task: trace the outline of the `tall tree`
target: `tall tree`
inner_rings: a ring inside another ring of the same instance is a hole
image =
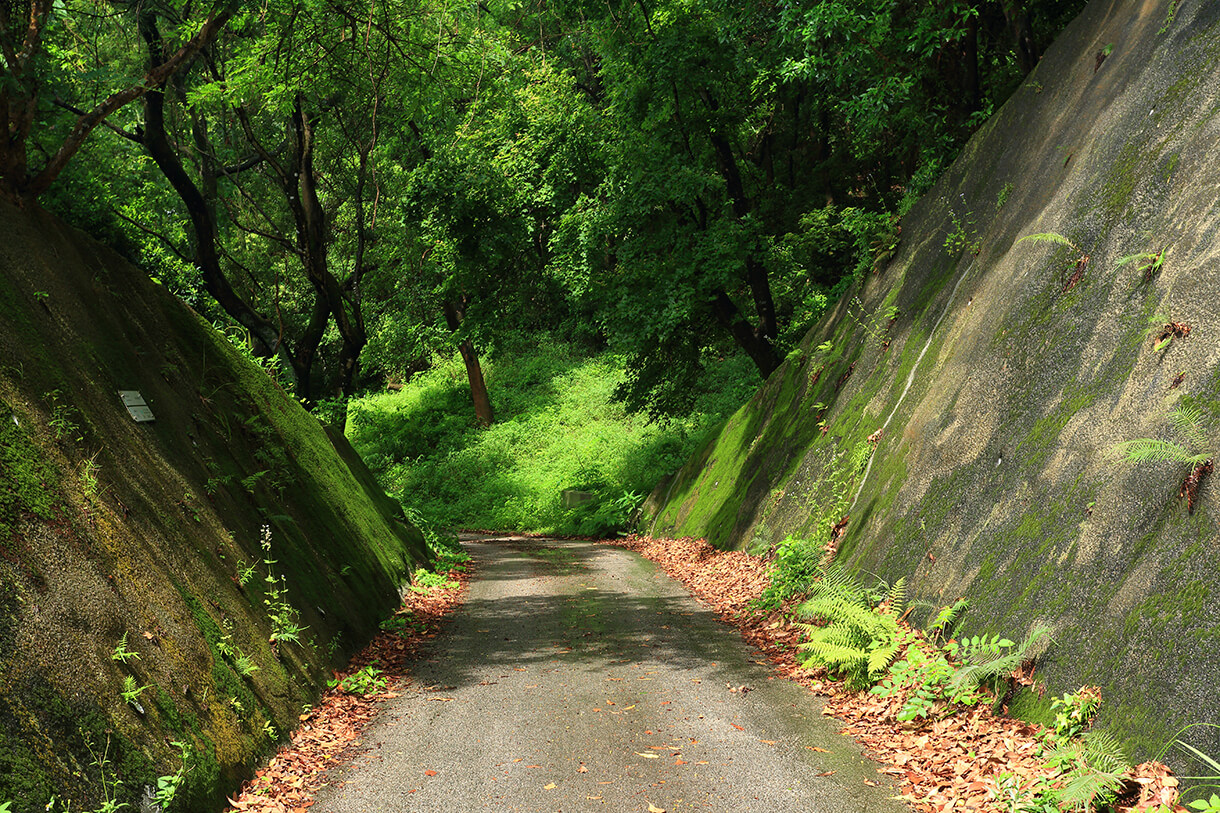
[[[162,86],[220,34],[241,5],[230,0],[217,4],[201,17],[191,18],[191,3],[169,9],[193,35],[173,45],[171,52],[138,77],[115,76],[111,80],[104,96],[87,109],[55,97],[56,92],[71,85],[57,81],[63,73],[73,70],[72,63],[56,57],[55,52],[71,51],[75,32],[95,25],[97,16],[81,3],[66,3],[50,0],[0,3],[0,54],[4,58],[5,80],[0,86],[0,194],[17,201],[30,200],[45,192],[62,172],[93,130],[123,106]],[[47,137],[52,128],[35,126],[49,119],[49,105],[53,100],[72,113],[66,133]],[[131,18],[142,13],[125,4],[104,5],[106,23],[131,23]],[[31,139],[37,141],[38,160],[31,164]]]

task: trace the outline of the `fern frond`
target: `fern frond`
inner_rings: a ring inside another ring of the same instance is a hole
[[[870,678],[880,677],[888,668],[890,664],[899,651],[899,647],[896,641],[887,646],[876,648],[869,654],[867,662],[867,668]]]
[[[1155,254],[1148,252],[1142,252],[1134,254],[1128,255],[1121,258],[1116,262],[1115,270],[1133,261],[1147,259],[1155,257]]]
[[[998,678],[1005,677],[1018,668],[1028,659],[1030,650],[1044,638],[1051,640],[1049,626],[1038,624],[1033,627],[1022,642],[1010,652],[981,662],[969,664],[958,669],[949,682],[955,693],[973,691],[986,684],[993,682]]]
[[[1107,452],[1110,456],[1124,459],[1129,462],[1177,462],[1195,464],[1205,461],[1210,455],[1206,454],[1193,454],[1179,443],[1152,438],[1138,438],[1113,445]]]
[[[886,602],[890,611],[896,615],[900,615],[905,601],[905,577],[900,577],[890,588],[886,597]]]
[[[1035,242],[1048,242],[1066,246],[1074,250],[1079,251],[1078,247],[1070,240],[1064,236],[1060,234],[1052,232],[1046,233],[1038,233],[1026,235],[1018,239],[1014,245],[1018,244],[1027,240]]]
[[[864,597],[864,591],[855,575],[849,572],[839,564],[834,564],[829,567],[820,570],[819,577],[810,589],[810,595],[814,597],[826,595],[833,595],[842,596],[847,600],[863,603]]]
[[[1083,768],[1070,774],[1060,793],[1061,802],[1068,810],[1090,811],[1098,807],[1098,802],[1113,798],[1123,782],[1123,773],[1114,774],[1087,768]]]
[[[815,619],[821,618],[833,623],[843,620],[850,620],[856,623],[868,623],[862,619],[872,614],[872,610],[862,603],[850,600],[842,596],[824,595],[808,599],[796,607],[793,612],[799,618]]]
[[[1098,807],[1098,803],[1113,799],[1116,793],[1123,784],[1129,765],[1120,745],[1114,737],[1103,732],[1089,732],[1079,741],[1065,741],[1048,755],[1048,761],[1066,768],[1064,785],[1060,793],[1061,802],[1069,809],[1088,812]]]
[[[963,598],[958,600],[953,604],[942,608],[928,630],[934,634],[943,633],[952,627],[969,607],[969,601]]]
[[[1183,405],[1177,408],[1170,414],[1170,418],[1175,428],[1190,444],[1195,449],[1205,448],[1207,444],[1207,439],[1201,428],[1203,421],[1203,415],[1202,410],[1195,406]],[[1204,458],[1212,456],[1208,454]]]
[[[1129,766],[1128,760],[1120,742],[1112,735],[1103,731],[1089,731],[1082,736],[1083,755],[1089,766],[1097,770],[1112,773],[1121,773],[1126,771]]]

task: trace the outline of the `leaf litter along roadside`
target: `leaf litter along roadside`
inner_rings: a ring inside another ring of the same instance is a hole
[[[359,736],[376,717],[379,704],[399,695],[399,690],[411,681],[407,664],[421,644],[437,635],[443,623],[463,602],[470,578],[471,562],[462,569],[448,571],[445,577],[460,584],[457,588],[430,588],[422,591],[408,590],[401,608],[391,617],[405,619],[396,632],[382,631],[349,663],[347,670],[334,674],[337,682],[374,663],[387,681],[383,688],[363,696],[346,692],[337,686],[328,690],[315,707],[300,716],[300,726],[292,735],[290,744],[281,748],[230,801],[224,813],[299,813],[312,805],[317,791],[322,786],[325,772],[349,759],[360,744]]]
[[[889,777],[912,808],[923,813],[946,813],[950,811],[1002,811],[999,775],[1009,773],[1024,788],[1041,781],[1054,783],[1060,777],[1039,755],[1038,726],[996,715],[984,703],[940,719],[901,724],[895,716],[906,699],[901,696],[885,698],[865,692],[848,692],[841,683],[827,679],[823,670],[809,671],[797,663],[793,654],[803,635],[779,610],[762,614],[751,605],[769,584],[767,562],[740,551],[720,551],[699,538],[657,539],[635,535],[603,543],[625,548],[655,562],[719,614],[721,620],[738,628],[746,641],[761,651],[778,674],[828,698],[822,713],[845,722],[842,733],[852,736],[864,747],[867,755],[883,765],[877,771]],[[1146,762],[1128,771],[1129,804],[1114,807],[1122,811],[1152,811],[1161,806],[1176,813],[1187,810],[1178,804],[1178,780],[1160,763]],[[1020,682],[1028,682],[1028,675],[1019,675]]]

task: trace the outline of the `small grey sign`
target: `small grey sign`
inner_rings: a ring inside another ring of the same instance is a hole
[[[119,391],[118,393],[129,413],[136,422],[150,422],[155,420],[154,416],[141,394],[137,391]]]

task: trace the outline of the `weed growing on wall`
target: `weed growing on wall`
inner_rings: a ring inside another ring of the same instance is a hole
[[[1167,440],[1156,438],[1139,438],[1116,444],[1110,448],[1109,455],[1134,463],[1176,462],[1191,467],[1180,488],[1179,499],[1186,496],[1188,504],[1188,513],[1193,513],[1202,480],[1213,472],[1215,452],[1202,428],[1203,412],[1194,406],[1180,406],[1169,415],[1175,435],[1181,440]]]
[[[1165,249],[1154,252],[1140,252],[1122,257],[1115,265],[1116,270],[1130,263],[1134,263],[1141,276],[1141,281],[1146,283],[1151,281],[1161,270],[1163,266]]]
[[[286,579],[281,575],[277,576],[274,569],[277,560],[271,558],[272,536],[270,526],[264,525],[261,530],[260,545],[264,553],[263,562],[266,568],[264,603],[272,626],[269,642],[275,652],[280,642],[301,644],[301,635],[307,628],[301,625],[298,611],[287,599]]]
[[[116,646],[111,655],[112,660],[126,664],[130,661],[135,660],[139,660],[139,654],[127,648],[127,634],[125,631],[120,638]]]
[[[1061,234],[1053,232],[1028,234],[1015,241],[1014,246],[1026,241],[1063,246],[1069,249],[1069,254],[1067,259],[1061,263],[1060,283],[1062,292],[1067,292],[1073,289],[1081,280],[1090,260],[1090,255],[1074,242]]]
[[[158,777],[154,798],[158,806],[164,811],[170,811],[177,794],[191,770],[194,753],[190,745],[182,741],[174,741],[169,744],[180,749],[181,767],[173,774]]]
[[[806,536],[789,535],[779,543],[772,562],[770,583],[756,603],[760,608],[773,609],[790,599],[800,596],[812,585],[820,567],[830,566],[848,520],[846,515],[857,480],[875,446],[867,441],[859,441],[848,450],[835,453],[824,469],[824,474],[817,482],[816,491],[808,497],[814,507],[809,526],[811,532]]]

